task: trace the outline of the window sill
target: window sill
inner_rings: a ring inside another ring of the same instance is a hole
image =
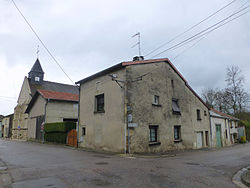
[[[163,106],[159,104],[154,104],[153,102],[152,106],[159,107]]]
[[[94,115],[95,114],[105,113],[104,109],[103,111],[94,111]]]
[[[173,114],[177,115],[181,115],[181,112],[177,112],[173,111]]]
[[[179,140],[174,140],[174,143],[177,143],[182,142],[182,139],[177,139]]]
[[[151,142],[150,141],[149,146],[160,145],[162,143],[160,142]]]
[[[203,119],[197,119],[197,121],[201,121]]]

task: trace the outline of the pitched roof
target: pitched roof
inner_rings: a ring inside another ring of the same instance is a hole
[[[37,72],[44,73],[41,66],[39,59],[37,57],[37,59],[32,68],[30,72]]]
[[[78,98],[79,96],[80,95],[76,94],[61,92],[52,91],[44,90],[39,90],[41,89],[37,90],[43,97],[43,98],[48,99],[56,100],[69,101],[73,101],[78,102]]]
[[[210,110],[215,113],[218,114],[223,117],[227,119],[239,121],[239,119],[224,113],[212,108]]]
[[[199,96],[191,87],[184,78],[174,65],[172,64],[168,58],[162,58],[158,59],[153,59],[138,61],[129,61],[120,63],[113,66],[109,68],[99,72],[93,75],[81,80],[75,83],[77,84],[81,84],[96,78],[100,76],[102,76],[109,73],[119,70],[127,66],[134,65],[138,65],[152,63],[164,62],[169,64],[170,66],[184,82],[187,87],[209,110],[209,108],[207,105]]]
[[[79,95],[77,94],[63,92],[59,92],[46,90],[42,90],[38,89],[32,98],[25,112],[25,113],[29,113],[38,97],[40,95],[45,99],[60,101],[64,101],[78,103]]]
[[[45,90],[61,92],[77,94],[79,93],[79,90],[77,86],[65,84],[53,82],[48,81],[44,81],[40,84],[36,84],[32,82],[31,83],[29,78],[29,82],[31,90],[32,96],[33,96],[38,89]]]

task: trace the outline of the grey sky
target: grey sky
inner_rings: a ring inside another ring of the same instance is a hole
[[[133,56],[138,54],[138,49],[130,47],[138,41],[130,37],[140,30],[142,41],[142,54],[146,54],[157,47],[230,2],[229,0],[216,0],[204,1],[192,0],[188,1],[160,0],[153,1],[147,0],[127,1],[113,0],[99,1],[93,0],[75,1],[57,0],[16,0],[17,4],[31,24],[71,78],[76,81],[122,61],[132,60]],[[186,47],[166,52],[157,57],[168,57],[183,75],[196,92],[200,93],[204,87],[225,87],[226,66],[237,65],[241,68],[245,77],[245,85],[248,92],[250,92],[250,61],[250,12],[240,18],[211,33],[196,45],[177,58],[171,60]],[[23,80],[27,75],[36,59],[36,47],[40,45],[40,53],[39,58],[44,71],[46,80],[71,84],[70,82],[46,52],[17,11],[10,0],[0,0],[0,109],[0,114],[6,115],[13,112]],[[239,0],[217,15],[177,40],[161,49],[163,50],[213,24],[231,14],[248,0]]]

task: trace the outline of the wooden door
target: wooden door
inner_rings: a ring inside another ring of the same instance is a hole
[[[75,129],[72,129],[72,130],[68,132],[67,139],[67,145],[71,146],[72,147],[77,147],[77,133]]]
[[[216,147],[221,147],[222,146],[221,141],[221,125],[220,124],[216,124]]]
[[[197,148],[202,148],[203,146],[203,133],[201,132],[197,132]]]

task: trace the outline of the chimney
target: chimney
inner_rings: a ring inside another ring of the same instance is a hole
[[[135,56],[134,58],[133,56],[133,61],[143,61],[144,59],[144,57],[142,56]]]

